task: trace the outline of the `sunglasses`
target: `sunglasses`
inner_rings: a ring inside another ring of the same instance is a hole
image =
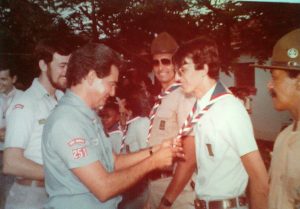
[[[166,66],[168,66],[172,64],[172,61],[170,59],[165,58],[158,60],[156,59],[152,60],[152,65],[155,66],[159,66],[160,64]]]

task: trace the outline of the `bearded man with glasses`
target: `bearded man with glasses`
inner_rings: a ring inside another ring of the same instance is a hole
[[[172,55],[176,52],[178,45],[172,36],[165,32],[158,35],[153,41],[151,45],[151,49],[153,69],[154,74],[156,78],[160,83],[162,88],[160,95],[158,95],[158,100],[153,107],[150,116],[150,126],[147,140],[149,146],[160,144],[166,140],[171,138],[175,138],[193,106],[195,102],[195,98],[185,95],[183,92],[180,84],[175,80],[175,68],[172,61]],[[184,144],[185,160],[177,162],[177,164],[168,170],[152,172],[149,176],[150,180],[149,187],[149,197],[151,209],[162,209],[169,208],[188,209],[193,208],[193,199],[194,197],[193,190],[189,182],[194,171],[195,161],[191,159],[195,159],[195,150],[189,147],[193,139],[193,135],[188,135],[183,142]]]

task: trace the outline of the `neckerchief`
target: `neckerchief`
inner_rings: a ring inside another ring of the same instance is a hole
[[[227,96],[231,95],[231,92],[219,81],[218,81],[210,99],[209,103],[203,108],[201,109],[197,115],[195,114],[197,109],[197,100],[195,103],[192,109],[187,118],[183,124],[176,137],[176,139],[179,139],[184,136],[188,135],[189,133],[192,129],[194,124],[197,123],[204,114],[218,101]]]
[[[126,146],[126,145],[125,141],[128,129],[128,128],[130,124],[131,123],[136,120],[140,118],[140,116],[138,116],[134,118],[127,121],[126,124],[124,131],[123,129],[123,134],[121,144],[120,152],[124,151],[124,149]]]
[[[153,124],[154,119],[156,115],[159,106],[160,106],[162,99],[181,86],[182,85],[178,83],[174,83],[169,87],[165,91],[158,95],[158,99],[152,108],[152,109],[149,116],[150,120],[150,124],[147,139],[147,143],[149,143],[150,135],[151,137],[151,132]]]

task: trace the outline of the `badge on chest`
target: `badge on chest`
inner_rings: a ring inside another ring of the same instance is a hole
[[[165,126],[166,122],[165,120],[161,120],[159,124],[159,129],[161,130],[165,130]]]
[[[212,147],[212,144],[206,144],[207,148],[207,149],[209,156],[213,157],[214,155]]]

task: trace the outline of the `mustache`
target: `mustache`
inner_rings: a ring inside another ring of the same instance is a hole
[[[273,90],[269,90],[269,93],[272,98],[277,97],[277,93]]]

